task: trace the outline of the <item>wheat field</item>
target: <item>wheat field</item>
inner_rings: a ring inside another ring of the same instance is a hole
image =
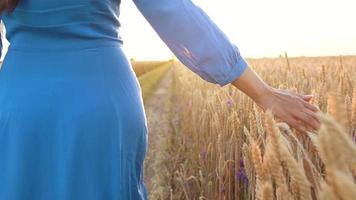
[[[133,59],[130,59],[130,64],[131,64],[134,71],[137,77],[139,77],[157,68],[158,67],[163,65],[167,63],[167,61],[137,61]]]
[[[312,103],[321,109],[319,115],[322,125],[318,132],[305,134],[300,133],[274,117],[270,111],[264,112],[246,96],[231,86],[222,87],[205,82],[179,63],[173,67],[171,108],[172,116],[171,123],[172,133],[163,135],[156,141],[155,152],[156,174],[151,180],[150,199],[232,200],[236,199],[279,200],[295,199],[300,200],[352,200],[356,199],[356,57],[348,56],[337,56],[335,57],[295,58],[282,57],[278,58],[248,59],[250,66],[269,84],[278,88],[284,88],[305,94],[313,94]]]

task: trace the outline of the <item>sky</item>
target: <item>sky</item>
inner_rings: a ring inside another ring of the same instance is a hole
[[[312,56],[335,55],[356,55],[356,27],[355,23],[356,17],[356,0],[350,0],[240,0],[193,0],[194,3],[203,9],[218,26],[229,38],[232,42],[236,44],[244,57],[275,57],[286,52],[291,56]],[[146,60],[169,59],[173,56],[170,51],[157,35],[135,6],[132,0],[122,0],[120,21],[122,26],[120,29],[120,33],[124,41],[124,48],[128,57],[140,60]]]
[[[356,0],[350,0],[240,0],[192,0],[196,5],[200,6],[229,38],[234,43],[238,46],[243,56],[248,57],[275,57],[286,52],[291,56],[312,56],[335,55],[356,55],[356,27],[355,23],[356,17]],[[124,41],[124,47],[127,54],[130,58],[141,59],[162,59],[171,58],[172,54],[143,17],[136,8],[131,0],[122,0],[121,13],[121,20],[122,26],[120,30]]]

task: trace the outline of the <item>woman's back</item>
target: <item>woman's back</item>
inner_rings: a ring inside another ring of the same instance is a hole
[[[11,43],[10,48],[35,50],[40,49],[48,50],[82,48],[93,47],[103,45],[107,45],[122,42],[119,36],[118,31],[120,24],[118,19],[119,15],[119,8],[120,0],[53,0],[20,0],[15,10],[11,13],[3,13],[2,16],[7,32],[7,38]]]

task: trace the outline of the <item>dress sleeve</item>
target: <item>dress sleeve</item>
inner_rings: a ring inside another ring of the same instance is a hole
[[[228,38],[202,9],[196,5],[190,0],[133,0],[139,10],[169,48],[182,63],[206,81],[224,86],[230,83],[241,75],[248,65],[241,55],[236,45],[232,43]]]

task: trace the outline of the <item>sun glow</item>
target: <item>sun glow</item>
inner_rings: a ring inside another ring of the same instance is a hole
[[[356,17],[354,10],[356,3],[354,0],[303,0],[296,1],[292,0],[249,0],[245,1],[239,0],[193,0],[198,6],[202,7],[218,26],[225,32],[232,42],[237,44],[243,56],[248,57],[274,57],[286,52],[291,56],[311,56],[334,55],[356,55],[356,28],[354,21]],[[136,8],[132,0],[122,0],[121,13],[120,21],[122,25],[120,29],[120,33],[124,41],[124,48],[129,58],[154,60],[171,58],[173,55],[161,40]],[[3,56],[6,52],[8,42],[4,40],[4,47]]]
[[[250,0],[246,1],[236,0],[193,0],[198,6],[202,7],[213,20],[228,36],[237,45],[244,56],[251,57],[277,56],[285,52],[292,56],[302,56],[345,55],[356,54],[356,26],[354,26],[354,19],[356,19],[356,13],[354,10],[356,3],[354,0],[303,0],[296,1],[292,0]],[[121,10],[122,15],[121,20],[122,25],[121,34],[125,43],[125,49],[129,57],[140,59],[161,59],[173,57],[170,52],[154,32],[130,0],[123,0]]]

